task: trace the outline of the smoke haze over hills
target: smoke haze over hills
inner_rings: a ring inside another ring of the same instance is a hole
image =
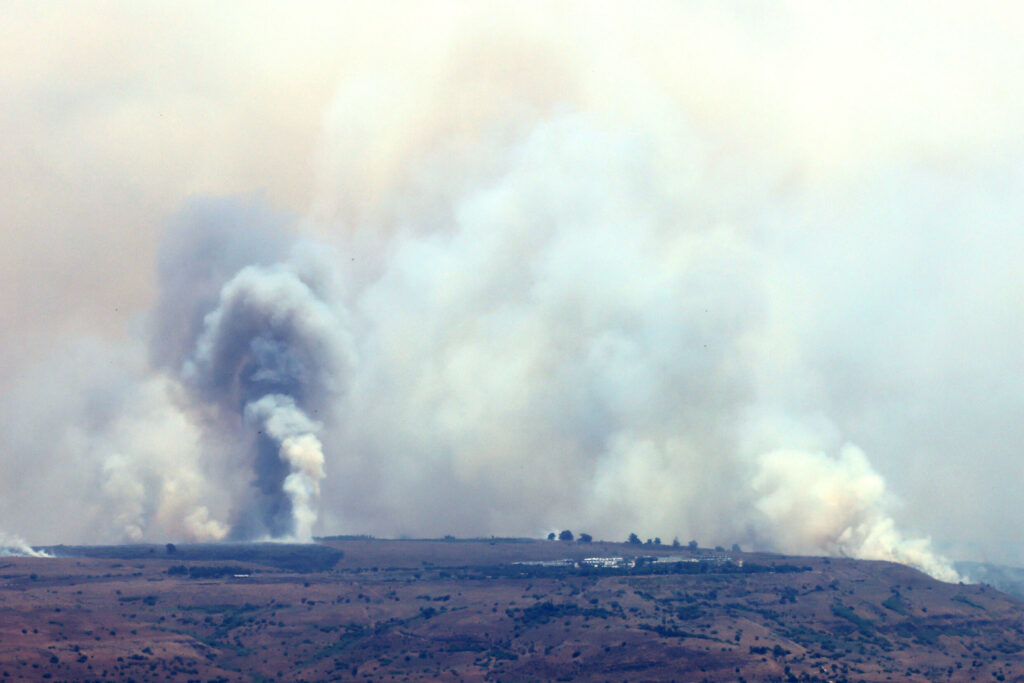
[[[870,2],[844,9],[787,3],[647,4],[643,12],[590,4],[396,4],[385,9],[238,5],[149,8],[126,4],[4,8],[0,152],[10,199],[0,210],[7,238],[0,329],[0,528],[38,543],[308,537],[315,533],[534,535],[565,527],[613,539],[637,533],[782,551],[893,559],[954,579],[942,555],[1022,562],[1018,516],[1024,400],[1020,330],[1022,180],[1020,11],[1015,5],[952,3],[927,11]]]

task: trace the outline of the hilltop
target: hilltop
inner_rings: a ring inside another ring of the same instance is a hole
[[[913,569],[889,563],[596,542],[587,544],[523,539],[409,540],[337,539],[306,545],[265,544],[154,546],[54,547],[55,558],[3,558],[0,562],[0,676],[10,679],[175,681],[241,680],[468,680],[734,681],[739,680],[1024,680],[1024,603],[990,587],[941,583]]]

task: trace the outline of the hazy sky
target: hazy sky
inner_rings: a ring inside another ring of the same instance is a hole
[[[698,3],[149,3],[131,2],[5,3],[0,10],[0,226],[0,530],[38,542],[220,537],[275,532],[272,509],[313,515],[285,523],[317,533],[536,534],[565,527],[613,538],[630,532],[805,552],[841,552],[918,562],[920,553],[1023,563],[1024,372],[1021,255],[1024,251],[1024,10],[1015,2],[750,2]],[[300,413],[276,427],[241,376],[292,373],[274,386],[275,407]],[[306,456],[285,457],[290,439],[315,439]],[[252,430],[274,435],[266,453]],[[252,495],[253,478],[277,492]]]

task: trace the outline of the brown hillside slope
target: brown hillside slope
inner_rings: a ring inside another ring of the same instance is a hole
[[[303,573],[240,551],[241,561],[191,559],[188,550],[169,555],[162,547],[107,548],[97,557],[35,558],[0,558],[0,676],[10,680],[258,681],[263,680],[497,680],[696,681],[827,680],[1024,680],[1024,606],[992,588],[939,583],[911,569],[887,563],[730,553],[732,562],[718,558],[613,570],[514,564],[569,557],[650,555],[685,560],[703,557],[679,549],[599,544],[350,540],[324,543],[346,553],[333,569]]]

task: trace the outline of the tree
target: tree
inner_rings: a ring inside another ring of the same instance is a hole
[[[631,544],[637,545],[642,543],[641,539],[640,539],[636,533],[630,533],[628,539],[628,543]]]
[[[688,544],[688,548],[692,551],[694,551],[698,549],[698,542],[695,540],[691,540]]]
[[[166,552],[169,554],[173,554],[177,552],[176,546],[172,543],[167,543],[165,547],[166,547]]]
[[[557,535],[553,532],[552,532],[548,534],[547,539],[547,540],[551,541],[555,540],[556,536]]]
[[[677,548],[681,545],[679,540],[677,536],[673,539],[672,543],[672,547]]]
[[[660,537],[655,537],[654,540],[654,545],[656,545],[660,546],[662,543]]]
[[[580,533],[578,538],[578,542],[583,543],[592,543],[592,535],[585,533]]]
[[[734,543],[732,546],[732,551],[735,552],[742,552],[742,550],[739,544]]]
[[[572,541],[574,537],[572,532],[569,530],[564,530],[558,536],[559,540],[564,541]]]

